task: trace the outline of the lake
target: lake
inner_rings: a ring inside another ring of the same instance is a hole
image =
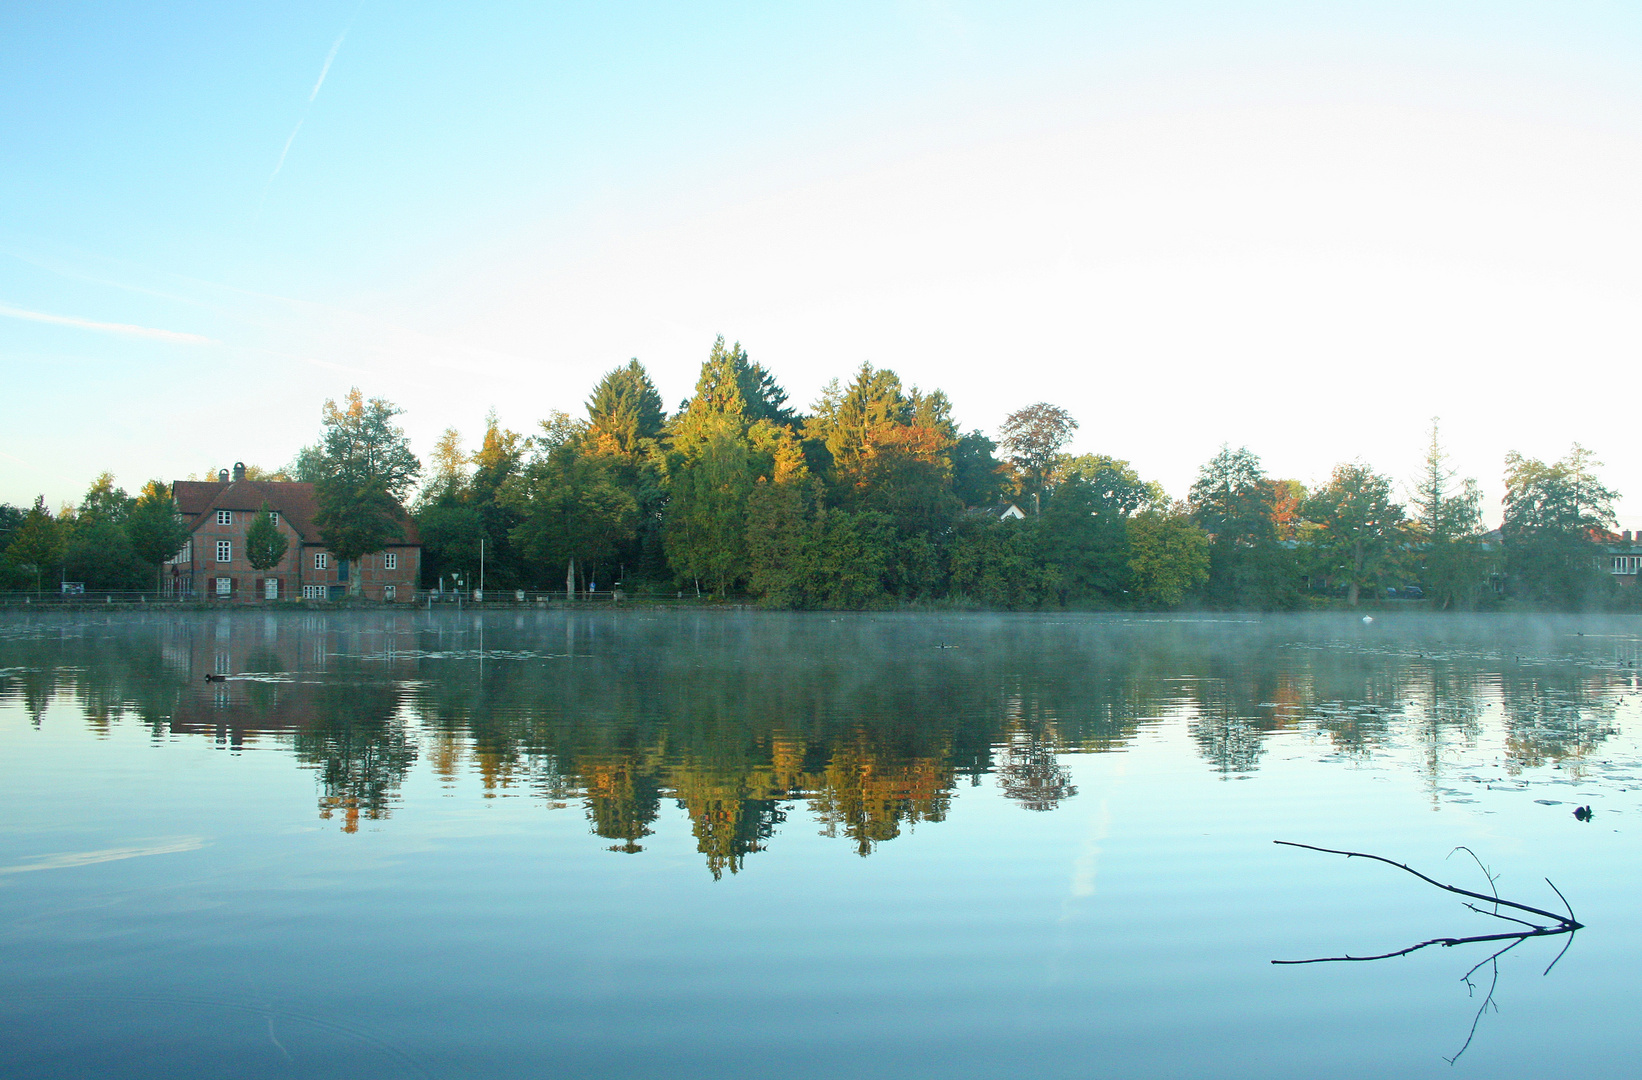
[[[635,610],[0,614],[0,1072],[9,1077],[1125,1077],[1634,1076],[1638,922],[1642,620],[1598,617],[1218,616],[795,614]],[[1277,965],[1292,960],[1393,952],[1429,939],[1495,935],[1520,927],[1387,864],[1274,844],[1280,840],[1380,855],[1464,889],[1577,916],[1578,933],[1429,947],[1389,960]]]

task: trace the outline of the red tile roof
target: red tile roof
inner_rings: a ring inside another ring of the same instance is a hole
[[[172,484],[173,495],[192,532],[203,523],[207,515],[216,510],[231,510],[252,513],[259,511],[264,502],[295,530],[305,543],[321,543],[318,527],[313,522],[318,510],[313,484],[300,482],[240,480],[236,481],[177,481]],[[420,545],[420,539],[414,521],[400,508],[397,515],[404,531],[404,539],[393,544]]]

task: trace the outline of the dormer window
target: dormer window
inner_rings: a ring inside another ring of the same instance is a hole
[[[277,527],[280,523],[280,514],[276,511],[270,511],[270,518],[273,524]]]
[[[216,513],[216,522],[218,525],[225,526],[232,524],[232,510],[218,510]]]

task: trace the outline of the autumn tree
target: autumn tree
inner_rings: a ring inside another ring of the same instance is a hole
[[[1000,428],[1000,444],[1022,477],[1022,494],[1041,498],[1061,451],[1079,425],[1067,410],[1045,402],[1040,402],[1010,413]]]

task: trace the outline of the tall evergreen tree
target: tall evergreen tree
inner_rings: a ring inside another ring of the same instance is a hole
[[[640,453],[647,441],[652,442],[660,437],[666,419],[661,398],[641,363],[635,357],[627,365],[607,373],[596,386],[587,404],[591,440],[599,452],[632,455]]]
[[[1412,502],[1422,585],[1431,601],[1439,608],[1470,608],[1479,600],[1490,563],[1481,541],[1481,494],[1473,478],[1457,482],[1457,473],[1447,465],[1448,455],[1440,443],[1437,419],[1433,419],[1423,470],[1415,486]]]

